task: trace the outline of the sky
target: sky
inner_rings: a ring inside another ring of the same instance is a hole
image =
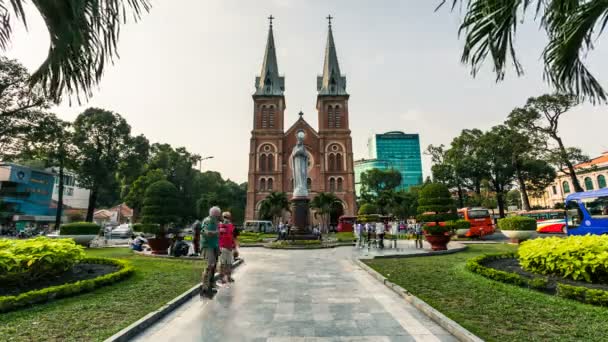
[[[439,0],[335,0],[331,1],[259,0],[255,1],[235,0],[152,0],[152,10],[140,22],[123,26],[119,43],[120,58],[106,68],[103,79],[85,104],[65,101],[52,110],[65,120],[72,120],[87,107],[99,107],[122,114],[131,126],[133,134],[144,134],[151,141],[186,147],[191,152],[215,158],[203,161],[203,170],[214,170],[237,182],[247,181],[250,132],[252,128],[254,80],[260,71],[267,35],[269,14],[274,15],[274,33],[280,74],[285,75],[286,129],[297,120],[300,109],[311,126],[317,127],[316,102],[316,76],[321,73],[327,30],[327,15],[332,14],[334,36],[341,69],[347,78],[347,90],[350,94],[349,110],[355,160],[367,157],[367,140],[372,134],[397,130],[420,134],[422,150],[430,144],[447,144],[465,128],[487,129],[502,122],[513,108],[524,105],[527,98],[552,92],[543,80],[541,53],[547,40],[536,23],[528,18],[518,31],[516,45],[526,75],[518,78],[510,68],[505,81],[497,83],[489,63],[474,79],[468,67],[460,62],[463,40],[458,38],[458,27],[463,13],[446,9],[434,10]],[[608,149],[605,129],[608,125],[607,107],[582,104],[562,118],[560,132],[566,145],[579,147],[592,157]],[[48,36],[43,21],[31,10],[27,30],[20,26],[15,29],[12,45],[5,54],[19,60],[32,72],[44,60],[48,47]],[[605,34],[585,61],[604,87],[608,87],[608,39]],[[423,156],[424,177],[430,174],[430,158]]]

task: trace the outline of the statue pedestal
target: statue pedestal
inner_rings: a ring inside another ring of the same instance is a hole
[[[292,209],[293,225],[290,231],[290,235],[310,235],[311,233],[310,228],[309,230],[310,224],[309,219],[310,215],[309,204],[310,199],[306,197],[296,197],[292,199]]]

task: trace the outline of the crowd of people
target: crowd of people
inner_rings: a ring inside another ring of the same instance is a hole
[[[419,223],[400,223],[392,226],[387,219],[379,222],[356,223],[354,227],[354,233],[357,240],[357,246],[360,247],[371,246],[371,244],[376,244],[378,248],[384,249],[385,245],[385,238],[387,233],[394,235],[401,234],[401,233],[411,235],[415,240],[415,248],[423,248],[422,237],[422,225]]]

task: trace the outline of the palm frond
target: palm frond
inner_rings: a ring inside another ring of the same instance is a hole
[[[51,99],[58,102],[64,94],[75,97],[80,101],[81,97],[89,98],[92,89],[100,80],[106,65],[113,62],[113,58],[117,56],[117,44],[120,32],[120,26],[130,20],[139,20],[142,14],[150,10],[150,0],[31,0],[45,22],[50,38],[50,45],[46,59],[31,77],[31,84],[40,84]],[[0,0],[0,48],[5,49],[10,40],[12,27],[11,12],[26,25],[26,17],[23,7],[26,0]],[[10,1],[11,6],[6,5]]]
[[[590,102],[607,101],[607,93],[581,60],[581,56],[593,49],[593,37],[595,28],[600,27],[598,35],[603,31],[608,20],[608,0],[594,0],[577,6],[567,17],[556,20],[548,20],[547,25],[550,40],[543,54],[545,62],[545,78],[561,92],[579,94],[579,98],[589,98]]]

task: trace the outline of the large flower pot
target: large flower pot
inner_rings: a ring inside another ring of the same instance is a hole
[[[431,244],[431,247],[433,251],[443,250],[447,250],[447,245],[452,237],[449,235],[432,235],[426,234],[428,235],[425,235],[426,240]]]
[[[162,238],[151,238],[147,240],[150,247],[152,251],[152,254],[165,255],[169,254],[168,253],[168,247],[169,249],[171,243],[170,239],[164,237]]]
[[[522,241],[529,239],[535,235],[535,231],[531,231],[527,230],[528,231],[507,230],[501,230],[502,234],[509,238],[512,243],[519,243]]]

